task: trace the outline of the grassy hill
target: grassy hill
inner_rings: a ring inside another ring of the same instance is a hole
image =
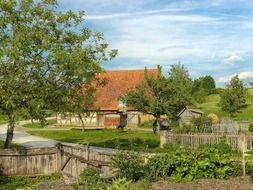
[[[204,103],[196,105],[196,107],[202,110],[208,114],[210,113],[214,113],[220,117],[224,117],[228,116],[228,114],[224,112],[219,108],[218,104],[220,100],[220,98],[219,94],[215,94],[207,96]],[[247,105],[248,105],[247,107],[241,110],[241,112],[236,114],[234,118],[236,120],[253,120],[253,89],[248,89]]]

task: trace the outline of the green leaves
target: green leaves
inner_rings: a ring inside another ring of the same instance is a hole
[[[247,93],[246,95],[246,90],[244,87],[243,82],[239,79],[238,75],[234,77],[233,77],[230,82],[226,87],[226,88],[222,94],[221,92],[221,99],[219,103],[219,105],[223,111],[227,112],[228,113],[232,116],[236,113],[240,111],[242,108],[246,107],[246,99]]]

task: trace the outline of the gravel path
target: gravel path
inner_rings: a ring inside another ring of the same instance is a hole
[[[19,126],[14,129],[14,135],[12,143],[19,144],[25,147],[30,148],[50,147],[56,146],[54,145],[59,142],[57,142],[57,141],[40,137],[28,134],[25,131],[19,130]],[[8,124],[3,124],[1,125],[0,126],[0,139],[4,141],[6,139],[7,125]],[[22,121],[18,124],[22,125],[31,122],[29,121]]]

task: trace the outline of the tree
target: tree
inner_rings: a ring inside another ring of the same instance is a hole
[[[175,102],[174,100],[175,106],[174,104],[175,109],[173,112],[174,117],[181,109],[182,109],[186,106],[192,103],[192,94],[193,84],[192,80],[189,75],[189,73],[186,67],[180,63],[173,65],[171,65],[171,68],[169,72],[168,80],[169,84],[174,91],[175,93]]]
[[[240,109],[241,109],[246,106],[246,96],[247,98],[246,90],[244,87],[243,82],[239,79],[238,75],[237,75],[233,77],[230,82],[226,87],[226,89],[222,92],[220,96],[221,96],[220,102],[219,104],[222,110],[226,112],[231,116],[240,111]]]
[[[107,51],[108,45],[104,42],[102,33],[92,31],[82,25],[83,21],[84,12],[74,13],[71,10],[64,13],[57,11],[58,6],[56,0],[44,0],[40,1],[28,0],[1,0],[0,5],[0,80],[0,109],[4,111],[8,116],[9,122],[5,144],[5,148],[9,148],[11,144],[16,120],[15,116],[18,111],[22,109],[30,109],[34,112],[49,109],[59,111],[65,106],[66,100],[73,96],[83,85],[89,84],[93,81],[96,74],[102,71],[100,62],[113,58],[117,54],[117,50]]]
[[[193,96],[195,100],[199,103],[203,103],[205,101],[205,97],[215,92],[216,84],[215,85],[215,80],[210,76],[206,76],[202,77],[198,77],[200,78],[194,80],[193,83]]]
[[[183,66],[179,65],[173,65],[169,74],[169,77],[167,78],[162,75],[162,68],[158,65],[158,76],[149,76],[145,69],[145,77],[143,82],[134,89],[128,92],[128,93],[125,97],[126,104],[131,106],[144,113],[153,115],[156,119],[157,127],[159,126],[158,121],[161,116],[166,114],[169,118],[174,118],[178,112],[180,110],[184,107],[190,103],[191,98],[186,95],[190,95],[191,89],[188,93],[188,87],[190,90],[190,82],[187,70]],[[185,83],[187,85],[182,85]]]

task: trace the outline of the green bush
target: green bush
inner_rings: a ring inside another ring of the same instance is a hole
[[[150,158],[149,159],[146,166],[146,177],[151,180],[154,180],[158,178],[163,178],[171,175],[175,168],[174,167],[171,162],[171,155],[167,153],[163,153],[161,154],[157,154],[153,156]]]
[[[250,123],[248,130],[251,132],[253,132],[253,123]]]
[[[112,159],[112,165],[115,170],[115,173],[117,177],[121,178],[125,178],[128,180],[138,181],[139,179],[143,178],[143,177],[145,173],[145,169],[144,158],[140,154],[136,152],[126,151],[119,151]]]
[[[101,172],[99,169],[92,167],[90,167],[81,172],[80,177],[80,186],[81,184],[84,188],[85,189],[93,190],[102,189],[105,187],[105,183],[101,177],[100,178]]]
[[[106,190],[140,190],[147,189],[148,187],[148,182],[146,181],[141,181],[137,183],[134,183],[130,180],[128,180],[125,178],[121,179],[114,180],[110,185],[109,183],[106,187]],[[103,189],[98,189],[101,190]]]
[[[192,121],[192,125],[196,127],[197,131],[197,132],[201,132],[210,133],[212,132],[211,125],[212,127],[212,121],[207,115],[203,115],[199,117],[194,118],[196,117],[193,117],[191,123]]]

